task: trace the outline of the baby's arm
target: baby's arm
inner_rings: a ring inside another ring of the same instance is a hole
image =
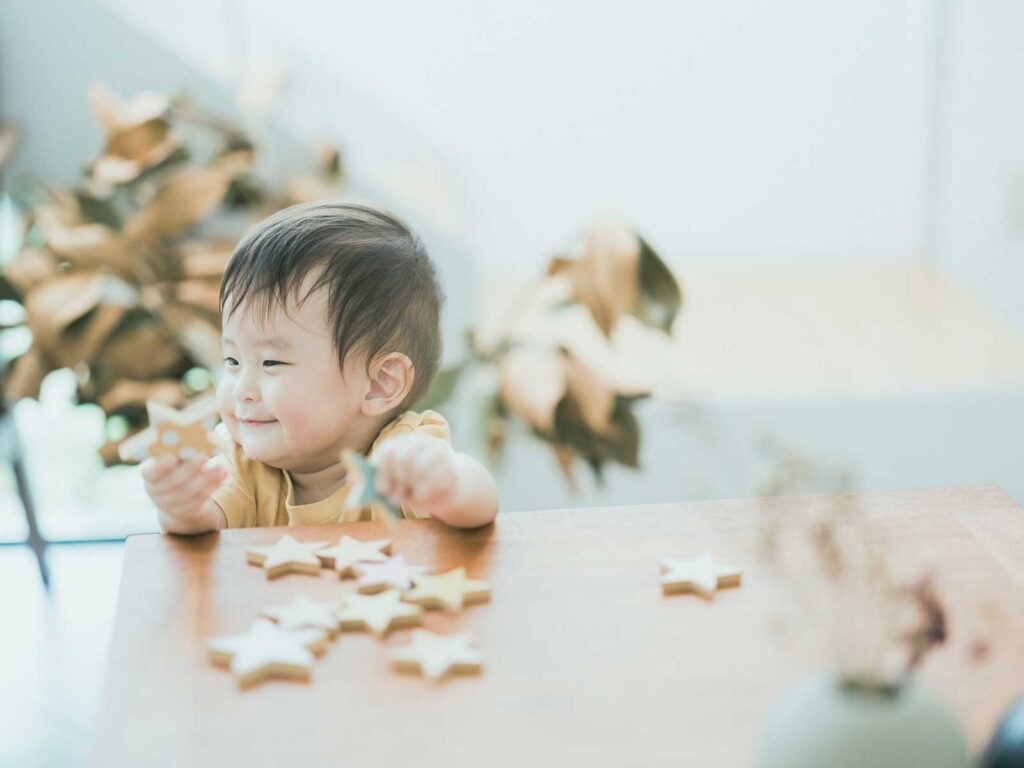
[[[393,437],[381,443],[374,452],[377,469],[377,491],[396,503],[410,505],[417,513],[428,514],[454,527],[471,528],[488,524],[495,519],[498,509],[498,497],[496,485],[488,470],[474,458],[454,451],[446,440],[424,435],[411,434]]]
[[[157,507],[159,527],[166,533],[187,534],[199,534],[227,527],[224,514],[211,498],[212,492],[227,478],[227,471],[219,463],[208,463],[205,457],[180,462],[172,456],[165,456],[158,460],[148,459],[142,466],[142,474],[147,492]]]

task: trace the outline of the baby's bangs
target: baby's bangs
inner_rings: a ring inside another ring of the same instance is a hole
[[[300,306],[320,287],[321,279],[316,280],[311,287],[302,294],[302,286],[308,274],[315,270],[307,269],[293,272],[275,279],[266,279],[271,276],[254,272],[245,273],[241,270],[226,276],[221,287],[220,308],[222,316],[233,315],[240,309],[260,326],[265,324],[275,310],[279,310],[290,318],[289,306]]]

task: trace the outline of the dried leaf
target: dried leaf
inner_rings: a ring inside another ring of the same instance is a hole
[[[100,268],[107,268],[127,277],[133,274],[133,257],[129,241],[103,224],[83,224],[75,226],[66,226],[43,211],[38,219],[49,247],[57,256],[79,268],[92,270]]]
[[[129,221],[126,226],[126,231],[131,238],[153,239],[176,234],[191,227],[218,207],[226,193],[232,177],[225,165],[205,168],[187,168],[175,173]]]
[[[223,360],[219,327],[197,314],[195,310],[183,306],[165,305],[158,310],[158,314],[164,321],[173,334],[178,343],[196,364],[211,370],[218,368]]]
[[[90,88],[90,98],[97,118],[105,135],[105,146],[101,156],[90,169],[93,179],[101,185],[119,185],[135,180],[143,171],[164,161],[180,147],[180,141],[173,135],[167,115],[171,102],[166,96],[142,92],[126,103],[104,85],[98,84]]]
[[[567,445],[552,445],[552,450],[559,468],[562,473],[571,494],[575,496],[579,490],[575,475],[573,466],[576,455]]]
[[[226,242],[217,242],[209,243],[201,241],[192,241],[182,245],[180,252],[183,273],[186,278],[215,278],[219,281],[233,252],[233,244]]]
[[[219,313],[219,281],[198,279],[179,281],[174,288],[174,296],[177,301],[186,304],[214,313]]]
[[[641,237],[641,246],[639,288],[636,305],[633,310],[633,314],[646,325],[658,328],[667,333],[671,332],[672,325],[682,305],[682,292],[675,277],[661,259]]]
[[[144,122],[128,125],[114,131],[108,136],[105,154],[134,161],[142,167],[154,165],[167,157],[178,146],[178,142],[172,137],[170,125],[164,118],[154,118]]]
[[[16,260],[6,266],[4,270],[4,277],[14,288],[17,292],[23,296],[29,292],[35,286],[50,278],[58,273],[58,264],[56,258],[47,250],[36,248],[23,248]]]
[[[143,380],[162,378],[182,372],[188,363],[170,332],[152,318],[140,318],[114,335],[94,360],[95,375],[99,377],[98,390],[104,391],[122,378]]]
[[[103,83],[95,83],[89,86],[88,96],[98,122],[106,134],[122,128],[147,122],[165,116],[171,106],[169,97],[151,92],[141,92],[126,102]]]
[[[287,181],[285,187],[285,199],[287,206],[296,204],[336,198],[340,195],[341,191],[339,187],[317,176],[306,174],[294,176]]]
[[[38,284],[26,295],[24,303],[28,324],[36,344],[42,349],[49,352],[55,351],[60,343],[60,336],[65,329],[97,306],[103,293],[105,277],[96,271],[84,271],[56,275],[49,280]]]
[[[631,313],[636,302],[639,276],[640,240],[634,232],[622,224],[611,222],[594,226],[585,234],[578,252],[579,256],[568,272],[574,293],[581,303],[586,306],[598,327],[606,337],[610,337],[621,315]]]
[[[122,225],[121,216],[111,202],[77,189],[74,193],[82,216],[88,221],[106,226],[113,230],[119,230]]]
[[[531,347],[519,347],[507,353],[501,365],[499,390],[500,396],[507,410],[521,418],[535,430],[550,431],[554,426],[555,409],[566,393],[568,385],[568,374],[565,355],[555,349]]]
[[[14,403],[26,397],[38,398],[42,381],[53,368],[39,349],[34,345],[27,352],[14,361],[12,370],[5,382],[5,397],[9,403]]]
[[[105,393],[98,398],[98,404],[108,415],[129,408],[137,408],[144,412],[146,401],[153,400],[177,408],[181,407],[188,398],[185,388],[180,381],[173,379],[162,379],[154,381],[138,381],[123,379],[115,384]]]
[[[632,406],[637,397],[617,397],[610,428],[606,433],[595,432],[586,423],[582,417],[579,404],[572,396],[566,396],[556,410],[554,436],[558,443],[572,449],[590,465],[598,479],[602,479],[602,466],[611,461],[633,468],[639,468],[639,426],[632,412]]]
[[[612,389],[598,373],[590,368],[567,350],[562,350],[566,360],[568,391],[578,403],[583,420],[590,429],[598,433],[607,433],[610,421],[615,403],[615,397]]]
[[[48,350],[49,354],[60,366],[73,368],[81,364],[88,364],[124,318],[128,310],[121,306],[101,304],[64,330],[60,335],[58,344]]]
[[[321,142],[316,146],[315,150],[317,166],[321,174],[326,178],[333,181],[339,181],[343,175],[343,167],[340,150],[332,144]]]
[[[550,259],[545,273],[549,276],[560,274],[570,271],[576,263],[576,260],[563,256],[555,256]]]

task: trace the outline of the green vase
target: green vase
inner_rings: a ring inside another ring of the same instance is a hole
[[[947,708],[925,688],[911,679],[896,692],[867,691],[842,685],[834,674],[819,674],[794,685],[770,709],[756,756],[757,768],[967,768],[971,765],[966,741],[959,725]]]

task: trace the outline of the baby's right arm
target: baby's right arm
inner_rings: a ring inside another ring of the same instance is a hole
[[[199,534],[227,527],[224,514],[211,497],[214,490],[226,479],[228,472],[219,462],[209,462],[204,456],[186,461],[179,461],[172,456],[165,456],[158,460],[148,459],[141,467],[147,493],[158,508],[158,522],[163,532],[181,534]]]

